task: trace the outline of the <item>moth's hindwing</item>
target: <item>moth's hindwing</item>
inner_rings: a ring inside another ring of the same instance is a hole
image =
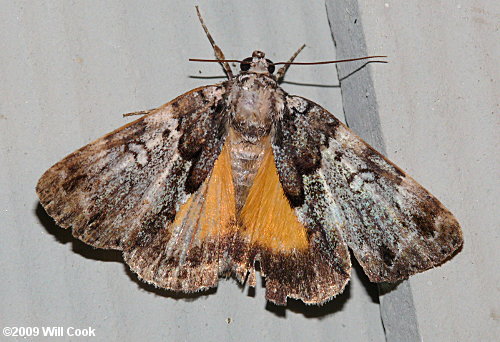
[[[280,305],[285,305],[287,297],[298,299],[310,304],[318,304],[326,301],[342,291],[349,278],[350,272],[349,253],[339,234],[332,231],[326,236],[323,231],[312,229],[299,218],[286,197],[279,179],[271,144],[268,143],[263,159],[252,186],[245,204],[239,216],[240,229],[229,249],[232,263],[232,270],[241,281],[248,275],[250,285],[255,285],[255,263],[259,262],[261,274],[266,278],[266,299]]]
[[[218,272],[213,256],[214,250],[212,245],[201,243],[197,237],[213,233],[210,220],[227,220],[227,215],[220,219],[215,213],[207,218],[198,234],[190,234],[195,225],[188,221],[193,217],[191,210],[198,210],[197,198],[189,195],[203,191],[214,194],[205,205],[204,210],[210,210],[231,199],[230,194],[219,192],[220,181],[207,186],[205,182],[221,152],[226,134],[225,99],[225,83],[219,85],[197,88],[179,97],[149,114],[87,145],[63,159],[44,173],[37,185],[37,193],[45,210],[63,228],[72,228],[74,236],[95,247],[124,250],[125,259],[140,277],[157,285],[176,290],[195,291],[201,288],[215,285]],[[189,209],[181,206],[187,200],[194,204]],[[179,229],[183,225],[189,229]]]
[[[294,206],[298,215],[311,230],[325,235],[325,248],[345,243],[349,246],[372,282],[396,281],[443,263],[462,245],[462,234],[457,220],[439,201],[420,185],[352,132],[329,112],[309,100],[295,96],[287,96],[287,105],[282,119],[277,122],[273,145],[277,167],[286,196]]]

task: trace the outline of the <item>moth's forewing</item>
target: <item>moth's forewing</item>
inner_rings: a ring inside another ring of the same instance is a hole
[[[95,247],[128,250],[147,244],[162,230],[168,230],[179,206],[189,194],[195,192],[207,178],[221,150],[225,138],[219,128],[225,125],[221,104],[225,91],[224,84],[193,89],[147,115],[83,147],[65,158],[46,171],[37,184],[36,191],[45,210],[63,228],[72,228],[74,236]]]
[[[447,260],[463,243],[461,229],[456,219],[437,199],[405,173],[366,143],[326,110],[309,100],[294,95],[287,98],[288,107],[282,119],[277,125],[274,150],[284,189],[299,216],[308,221],[312,215],[320,219],[312,219],[315,226],[327,234],[341,235],[343,242],[349,246],[371,280],[376,282],[400,280],[438,265]],[[294,183],[289,180],[299,179]]]

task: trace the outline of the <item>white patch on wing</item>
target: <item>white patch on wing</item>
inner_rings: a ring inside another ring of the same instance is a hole
[[[133,152],[137,154],[136,157],[136,161],[142,166],[146,165],[148,161],[148,156],[147,151],[144,147],[143,145],[134,143],[128,144],[128,148]]]

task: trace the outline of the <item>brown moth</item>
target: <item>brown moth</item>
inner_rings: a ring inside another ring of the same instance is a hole
[[[37,184],[36,191],[45,210],[61,227],[71,228],[74,236],[94,247],[122,250],[125,260],[141,279],[160,287],[176,291],[193,292],[217,286],[219,277],[231,275],[241,282],[255,287],[255,266],[259,262],[261,274],[266,277],[266,299],[284,306],[288,296],[312,304],[321,304],[343,291],[351,272],[349,247],[372,282],[394,282],[444,263],[462,244],[462,234],[457,220],[438,200],[409,176],[366,143],[330,113],[312,101],[286,93],[279,85],[287,69],[287,65],[273,75],[274,65],[260,50],[241,62],[241,72],[235,77],[221,50],[215,44],[200,16],[203,27],[228,78],[225,82],[192,90],[156,109],[139,113],[147,115],[112,132],[69,155],[46,171]]]

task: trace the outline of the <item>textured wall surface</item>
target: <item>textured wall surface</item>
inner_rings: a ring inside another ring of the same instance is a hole
[[[498,204],[500,157],[498,153],[500,114],[499,102],[500,94],[498,61],[500,56],[499,32],[500,4],[495,1],[433,2],[359,1],[359,18],[364,32],[368,54],[388,54],[389,65],[370,68],[376,96],[382,134],[388,156],[440,199],[455,215],[462,226],[464,238],[463,250],[443,266],[410,278],[411,292],[415,309],[410,319],[416,317],[420,336],[425,341],[496,341],[500,332],[499,316],[500,308],[498,284],[499,237]],[[404,326],[407,316],[403,315],[398,307],[394,306],[392,310],[381,311],[390,324]],[[401,340],[396,333],[387,335],[388,342]],[[343,5],[336,1],[330,1],[338,7]],[[351,16],[345,10],[342,15]],[[346,114],[348,123],[352,119]]]
[[[298,59],[305,61],[334,59],[336,55],[324,2],[260,1],[152,1],[144,3],[133,1],[81,2],[57,1],[32,2],[2,1],[0,28],[2,38],[0,100],[0,264],[3,276],[0,285],[0,322],[2,326],[33,326],[94,327],[97,335],[93,341],[115,340],[134,341],[145,337],[149,340],[328,341],[385,341],[385,336],[380,316],[377,289],[358,268],[345,292],[322,307],[309,307],[291,300],[286,309],[266,304],[260,284],[253,292],[239,286],[232,280],[221,280],[218,289],[195,295],[177,295],[145,285],[130,272],[117,252],[96,250],[72,238],[71,233],[57,227],[39,205],[34,190],[37,180],[48,167],[79,147],[128,122],[120,114],[155,107],[194,87],[222,81],[223,72],[217,64],[188,63],[189,57],[212,58],[212,50],[195,16],[194,5],[199,4],[214,38],[229,58],[245,58],[255,49],[262,49],[272,61],[286,60],[303,42],[308,45]],[[498,67],[498,7],[478,1],[462,5],[437,5],[427,0],[418,6],[361,0],[359,7],[368,53],[389,54],[391,63],[370,65],[380,118],[381,143],[388,155],[445,203],[462,223],[465,236],[464,251],[442,267],[415,277],[410,281],[419,333],[425,340],[450,341],[494,338],[498,333],[498,275],[494,272],[498,241],[495,194],[498,190],[498,157],[492,152],[498,144]],[[335,66],[291,67],[283,86],[287,91],[312,99],[344,121],[342,98]],[[336,1],[328,10],[345,11],[344,4]]]
[[[265,304],[263,288],[259,285],[253,293],[241,288],[232,280],[221,280],[218,289],[202,295],[181,296],[157,290],[140,282],[122,262],[120,253],[93,249],[72,238],[69,232],[57,227],[38,204],[34,189],[37,180],[46,169],[70,152],[131,120],[123,119],[121,113],[156,107],[195,87],[222,81],[223,72],[217,64],[187,62],[190,57],[212,58],[213,52],[198,21],[193,2],[159,1],[140,4],[136,1],[86,2],[47,1],[39,4],[10,1],[3,4],[1,27],[5,47],[2,51],[1,115],[0,119],[2,164],[1,186],[2,218],[0,260],[4,277],[0,284],[2,325],[57,326],[95,327],[98,341],[106,339],[132,341],[146,337],[150,340],[236,340],[240,341],[289,340],[365,340],[380,341],[384,339],[379,313],[376,287],[368,283],[365,276],[355,272],[350,286],[341,296],[322,307],[311,307],[292,301],[288,310]],[[335,59],[335,51],[323,2],[309,3],[282,1],[200,1],[200,6],[208,26],[227,57],[242,59],[261,48],[272,61],[287,60],[304,42],[308,46],[299,57],[305,61]],[[315,67],[295,67],[290,69],[284,88],[291,93],[299,94],[319,103],[343,119],[341,99],[335,65]]]

